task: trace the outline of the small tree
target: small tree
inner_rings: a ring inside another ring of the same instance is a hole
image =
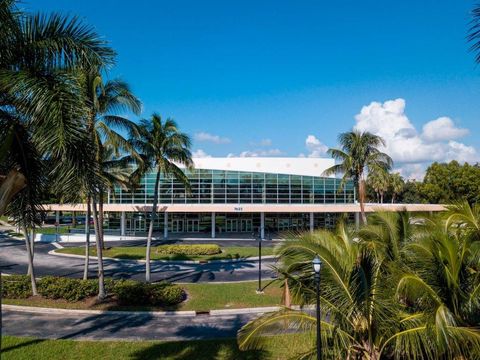
[[[392,194],[392,200],[391,198],[392,205],[395,201],[397,196],[403,191],[405,184],[405,183],[402,177],[399,173],[394,173],[389,175],[389,186],[391,190]]]

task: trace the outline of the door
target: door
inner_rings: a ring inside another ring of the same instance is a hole
[[[252,232],[253,227],[252,220],[253,219],[241,219],[241,232]]]
[[[141,232],[145,231],[146,227],[145,226],[145,219],[139,218],[138,218],[134,220],[134,231],[137,232]]]
[[[199,232],[199,220],[193,219],[188,219],[187,222],[187,232]]]
[[[172,220],[172,227],[171,231],[174,233],[184,232],[184,220],[182,219],[176,219]]]
[[[238,220],[236,219],[227,219],[226,222],[226,231],[229,232],[238,232]]]

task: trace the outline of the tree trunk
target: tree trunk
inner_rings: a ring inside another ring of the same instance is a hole
[[[103,196],[104,198],[104,194],[103,190],[100,190],[99,193],[99,199],[98,203],[99,209],[99,218],[98,216],[99,222],[99,230],[101,234],[102,244],[102,249],[105,250],[104,239],[104,205],[104,201]]]
[[[90,235],[90,228],[91,206],[91,202],[90,197],[87,197],[87,202],[86,223],[86,234],[85,251],[85,255],[84,272],[83,279],[86,280],[88,279],[89,261],[89,257]]]
[[[99,287],[98,298],[101,302],[105,299],[106,295],[104,281],[103,256],[103,248],[102,250],[103,242],[102,235],[99,228],[99,223],[97,205],[96,197],[94,194],[92,204],[93,216],[96,238],[96,245],[97,255],[98,279]]]
[[[392,197],[391,203],[393,204],[395,201],[395,192],[394,194],[393,192]]]
[[[156,210],[158,202],[158,191],[160,176],[160,170],[158,170],[156,176],[154,192],[154,197],[153,201],[149,227],[147,239],[146,256],[146,282],[151,282],[150,256],[151,246],[151,242],[153,234],[153,229],[154,223],[156,216]]]
[[[31,234],[31,236],[29,240],[30,242],[30,250],[32,259],[32,263],[33,265],[34,255],[34,245],[35,233],[34,229],[32,229]],[[32,268],[29,263],[28,269],[27,271],[27,275],[31,275]]]
[[[24,224],[23,228],[23,232],[25,239],[27,254],[28,265],[30,269],[30,273],[32,292],[33,296],[37,296],[38,294],[36,283],[35,274],[33,263],[33,259],[31,245],[29,237],[29,235],[27,227]]]
[[[382,191],[380,194],[380,201],[382,205],[383,203],[383,201],[384,195]]]
[[[365,182],[362,178],[361,180],[360,178],[358,188],[359,186],[359,198],[360,208],[361,214],[362,224],[366,224],[367,222],[365,211]]]

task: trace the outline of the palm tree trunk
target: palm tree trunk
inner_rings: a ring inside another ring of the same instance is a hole
[[[83,279],[86,280],[88,279],[89,261],[89,257],[90,235],[90,220],[89,222],[91,215],[91,202],[90,197],[87,197],[87,202],[86,223],[86,234],[85,251],[85,255],[84,272]]]
[[[151,242],[153,234],[153,229],[154,223],[156,216],[156,210],[158,202],[158,191],[160,176],[160,170],[158,170],[157,173],[155,182],[154,195],[151,214],[150,218],[149,229],[147,238],[146,257],[146,282],[151,282],[150,256],[151,246]]]
[[[93,215],[96,238],[97,259],[99,290],[98,294],[98,298],[101,302],[104,298],[105,300],[106,295],[104,281],[103,256],[102,248],[103,244],[102,234],[100,231],[98,215],[96,196],[94,194],[92,202]]]
[[[380,201],[382,205],[383,203],[383,199],[384,195],[382,191],[380,194]]]
[[[367,222],[365,211],[365,182],[362,178],[361,180],[360,178],[358,188],[359,186],[359,196],[360,210],[361,214],[362,224],[366,224]]]
[[[35,234],[34,229],[32,229],[31,236],[29,240],[30,242],[30,250],[32,258],[32,263],[33,265],[34,255],[34,244]],[[32,268],[29,263],[27,273],[27,275],[31,275]]]
[[[102,244],[102,249],[105,250],[104,239],[104,205],[104,198],[103,200],[104,193],[102,189],[100,189],[99,194],[99,199],[98,203],[99,207],[99,230],[101,234]]]
[[[23,227],[23,231],[25,239],[27,254],[28,265],[30,270],[30,275],[32,291],[33,296],[37,296],[38,294],[36,283],[34,268],[33,263],[33,259],[31,245],[29,237],[29,233],[27,228],[24,224]]]
[[[392,198],[391,203],[393,204],[395,201],[395,193],[392,193]]]

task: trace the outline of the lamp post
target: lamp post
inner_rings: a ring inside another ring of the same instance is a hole
[[[316,312],[317,342],[317,360],[322,360],[321,334],[321,320],[320,297],[320,271],[322,266],[322,262],[317,254],[313,260],[312,263],[315,275],[316,293]]]
[[[258,257],[259,257],[258,262],[258,287],[256,291],[257,294],[263,294],[261,283],[261,271],[262,261],[261,257],[262,253],[262,242],[261,229],[258,234]],[[254,233],[254,238],[257,234],[255,233]]]

